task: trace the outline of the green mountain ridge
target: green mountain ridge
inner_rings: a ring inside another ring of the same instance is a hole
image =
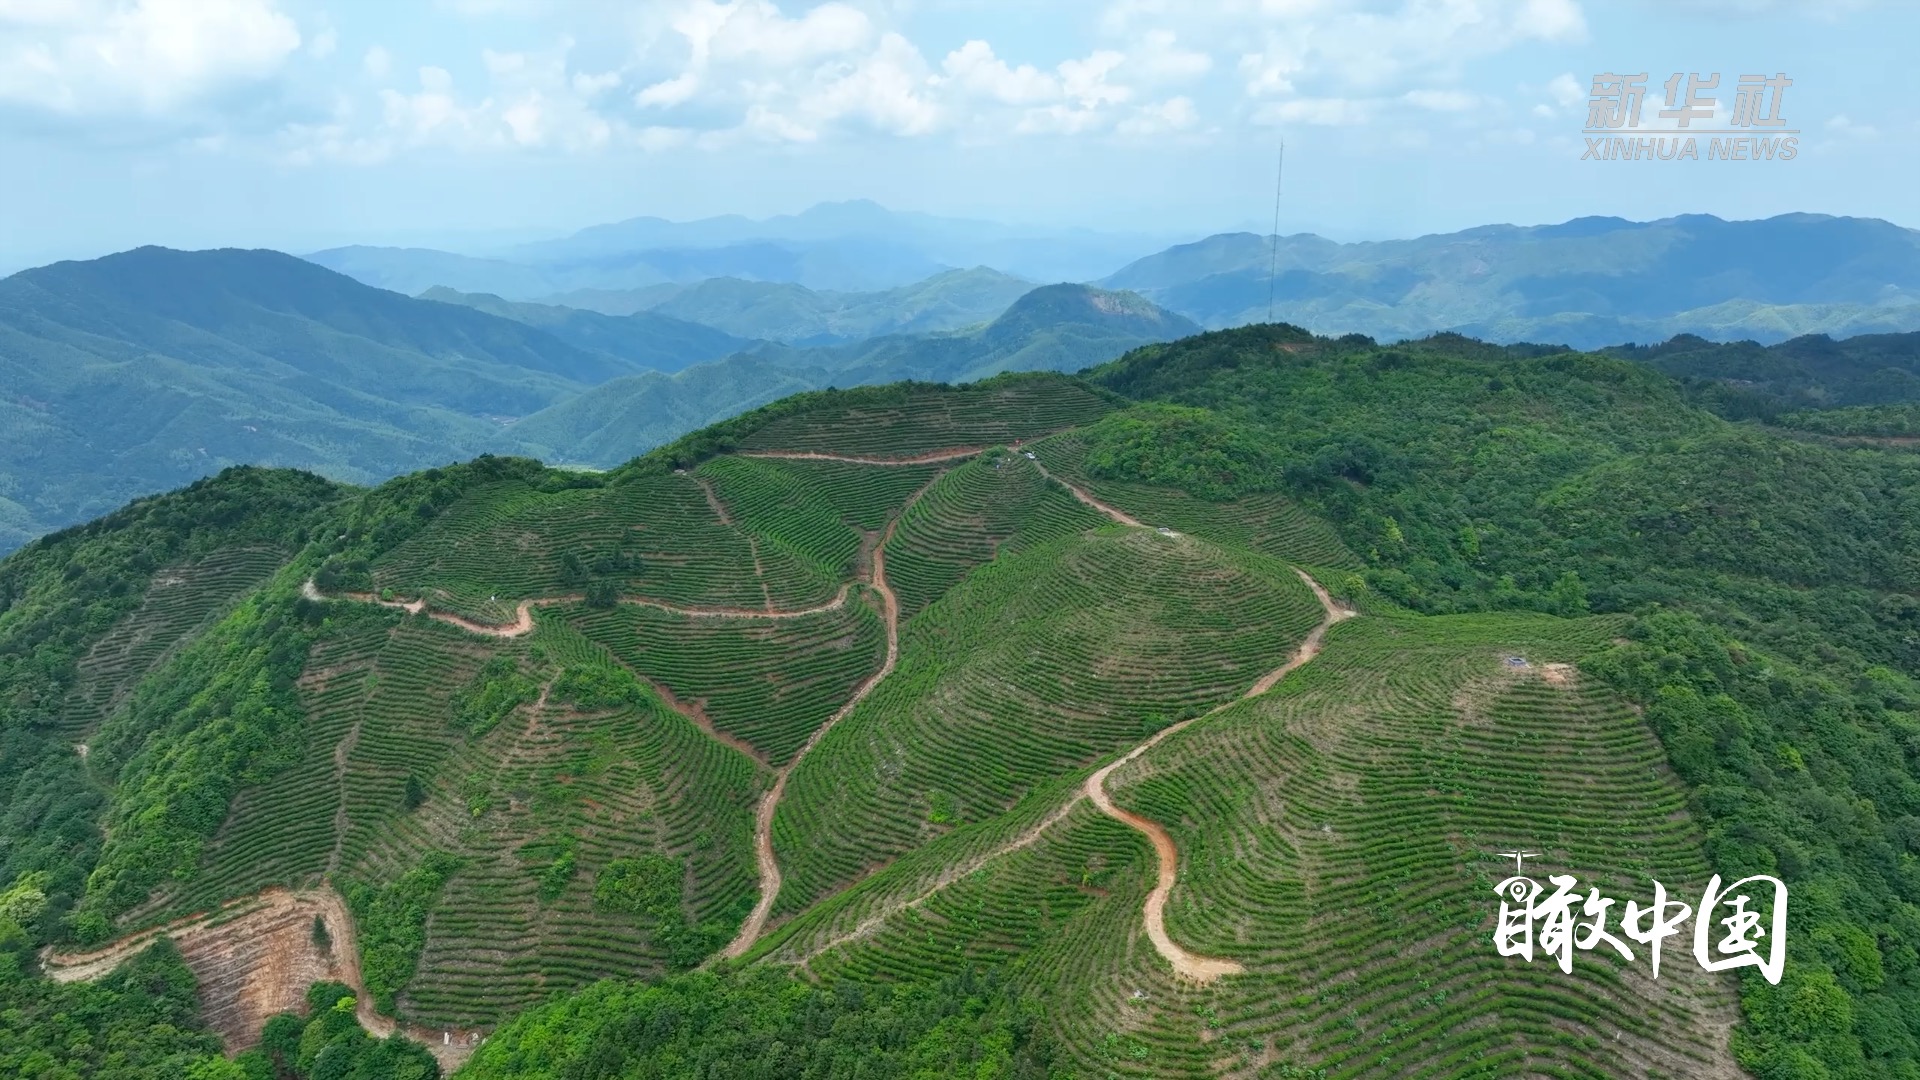
[[[779,349],[758,358],[738,351],[752,343],[703,325],[651,312],[622,317],[464,295],[454,304],[377,290],[293,257],[264,251],[181,252],[150,247],[90,262],[53,264],[0,281],[0,498],[0,552],[40,534],[236,464],[300,467],[356,484],[495,451],[608,467],[702,425],[799,390],[898,379],[978,378],[999,370],[1082,367],[1190,329],[1180,321],[1161,326],[1083,306],[1018,317],[990,334],[894,335],[851,352]],[[920,305],[908,319],[932,318],[963,300],[994,306],[1012,279],[964,272],[876,303]]]
[[[1029,290],[991,323],[972,330],[940,334],[896,334],[845,345],[805,348],[765,347],[714,363],[694,366],[671,377],[644,375],[618,379],[513,424],[512,434],[545,460],[611,467],[692,430],[800,391],[879,384],[902,380],[969,383],[1007,372],[1076,370],[1101,363],[1142,344],[1171,340],[1199,329],[1185,319],[1159,309],[1135,295],[1058,284]]]
[[[239,469],[32,543],[0,563],[0,985],[10,1046],[84,1063],[92,1045],[56,1026],[70,994],[32,971],[33,947],[93,945],[279,886],[344,897],[365,984],[326,989],[425,1030],[490,1031],[459,1075],[508,1078],[865,1067],[871,1075],[1135,1076],[1718,1075],[1865,1080],[1920,1072],[1920,558],[1920,460],[1902,449],[1850,448],[1733,419],[1696,374],[1771,360],[1785,373],[1758,390],[1791,398],[1821,347],[1871,371],[1890,341],[1710,351],[1687,341],[1652,362],[1447,336],[1389,346],[1272,324],[1145,345],[1079,375],[1013,372],[961,387],[922,382],[811,391],[754,409],[597,474],[490,456],[356,490],[288,470]],[[1494,892],[1516,843],[1610,898],[1646,900],[1650,878],[1691,901],[1711,875],[1777,874],[1792,888],[1784,976],[1707,977],[1676,947],[1655,982],[1644,958],[1581,950],[1568,972],[1493,951]],[[337,1037],[370,1054],[346,1006],[244,1028],[175,1010],[182,1054],[209,1052],[212,1028],[250,1069]],[[1051,289],[1023,302],[1008,324],[1092,306],[1133,331],[1170,321],[1137,298]],[[265,972],[200,946],[139,961],[178,984]],[[103,982],[87,1025],[157,1023],[122,983]],[[323,964],[326,945],[302,932],[298,962]],[[1195,956],[1226,966],[1182,978]]]
[[[887,334],[953,330],[991,321],[1034,285],[1029,281],[983,267],[943,272],[918,283],[872,293],[819,292],[791,283],[754,282],[731,278],[717,278],[686,286],[668,285],[626,292],[584,290],[552,297],[550,301],[617,314],[646,309],[713,326],[741,335],[799,345],[830,344]]]
[[[637,312],[619,317],[565,307],[507,301],[495,295],[460,293],[440,286],[422,292],[417,298],[471,308],[537,328],[576,348],[609,354],[642,369],[670,373],[696,363],[722,358],[754,343],[735,336],[707,325],[653,312]]]
[[[1106,287],[1132,289],[1213,329],[1265,321],[1274,296],[1274,316],[1324,334],[1363,333],[1382,339],[1418,338],[1441,330],[1501,341],[1554,341],[1587,348],[1690,334],[1770,343],[1817,332],[1835,336],[1920,330],[1920,233],[1874,219],[1789,214],[1758,221],[1727,221],[1705,214],[1643,222],[1597,217],[1539,226],[1493,225],[1406,240],[1340,244],[1307,233],[1275,239],[1246,233],[1222,234],[1141,259],[1099,281]]]

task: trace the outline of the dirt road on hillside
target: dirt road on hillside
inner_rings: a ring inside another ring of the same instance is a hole
[[[163,936],[172,938],[199,983],[203,1016],[232,1053],[257,1045],[265,1021],[281,1011],[304,1012],[306,989],[316,981],[337,981],[355,991],[359,1024],[379,1039],[398,1031],[429,1048],[447,1074],[464,1062],[479,1039],[479,1032],[403,1025],[376,1012],[361,976],[356,930],[344,900],[330,888],[302,891],[273,888],[216,909],[138,932],[97,949],[80,952],[42,951],[41,958],[47,975],[56,982],[92,981],[101,978]],[[327,946],[315,941],[312,929],[316,916],[327,929]]]
[[[903,466],[944,462],[977,456],[988,447],[965,447],[935,451],[907,457],[881,457],[846,455],[807,451],[739,451],[738,456],[764,459],[829,461],[878,466]]]
[[[938,475],[911,496],[875,542],[869,583],[882,599],[887,636],[886,655],[882,665],[835,714],[817,728],[795,756],[777,773],[774,785],[764,797],[756,815],[755,846],[761,884],[760,897],[735,939],[719,955],[729,960],[744,955],[758,941],[783,882],[771,838],[774,816],[789,777],[825,734],[847,716],[894,668],[899,654],[898,599],[886,581],[884,551],[898,523],[912,505],[938,480]]]
[[[330,597],[323,595],[310,579],[303,586],[303,595],[314,600],[343,600],[373,604],[420,614],[478,635],[500,638],[519,637],[533,630],[532,608],[582,602],[585,595],[573,594],[519,601],[516,620],[513,624],[497,625],[480,623],[452,613],[426,609],[424,600],[383,600],[370,593],[341,593]],[[683,606],[645,598],[623,597],[616,602],[625,605],[647,607],[686,617],[754,620],[803,618],[836,610],[845,605],[850,592],[850,583],[843,583],[833,600],[802,609],[773,609],[726,606]]]
[[[1110,505],[1099,500],[1085,490],[1053,475],[1035,459],[1034,465],[1043,476],[1062,485],[1080,502],[1104,514],[1119,524],[1135,527],[1145,527],[1141,521]]]
[[[1114,805],[1104,787],[1107,777],[1170,736],[1237,703],[1269,692],[1287,675],[1318,656],[1330,626],[1358,614],[1337,604],[1323,587],[1306,572],[1295,570],[1323,607],[1324,616],[1287,661],[1255,682],[1243,695],[1202,715],[1168,726],[1090,776],[1072,797],[1035,825],[1007,843],[966,860],[942,873],[929,888],[902,902],[886,905],[848,932],[807,951],[799,960],[803,964],[834,948],[868,936],[894,916],[916,906],[999,857],[1026,848],[1064,818],[1082,798],[1088,799],[1102,812],[1147,835],[1155,850],[1158,866],[1157,883],[1145,902],[1143,916],[1150,941],[1180,976],[1207,983],[1223,975],[1243,973],[1243,966],[1232,960],[1204,957],[1188,952],[1172,940],[1165,927],[1164,908],[1178,877],[1178,850],[1164,826]],[[1109,515],[1122,523],[1139,525],[1135,520],[1108,507]],[[1082,498],[1097,509],[1101,504]],[[1082,496],[1072,485],[1062,483]]]

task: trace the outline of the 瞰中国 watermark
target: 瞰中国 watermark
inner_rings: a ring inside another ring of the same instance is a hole
[[[1533,852],[1502,852],[1516,860],[1516,873],[1494,887],[1502,899],[1493,940],[1501,956],[1519,956],[1531,963],[1537,952],[1556,961],[1564,973],[1571,973],[1574,952],[1608,947],[1630,964],[1636,959],[1627,941],[1647,947],[1654,979],[1658,979],[1664,941],[1682,934],[1682,926],[1692,917],[1692,951],[1697,964],[1708,973],[1753,966],[1771,984],[1779,984],[1784,966],[1788,891],[1782,880],[1764,875],[1748,876],[1722,888],[1722,877],[1714,874],[1697,907],[1670,898],[1664,885],[1655,880],[1649,907],[1629,899],[1617,923],[1626,940],[1608,930],[1608,918],[1617,901],[1590,887],[1582,897],[1575,876],[1560,874],[1547,876],[1552,890],[1523,874],[1522,864]]]
[[[1794,82],[1783,73],[1739,75],[1726,111],[1722,113],[1721,74],[1675,73],[1664,82],[1664,106],[1657,110],[1657,121],[1643,124],[1648,75],[1607,72],[1593,76],[1584,136],[1587,145],[1580,160],[1696,160],[1791,161],[1799,155],[1799,129],[1790,128],[1782,114],[1783,97]]]

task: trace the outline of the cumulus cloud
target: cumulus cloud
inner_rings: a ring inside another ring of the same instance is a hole
[[[379,46],[368,49],[329,116],[286,128],[291,154],[370,160],[413,148],[588,152],[611,146],[657,151],[731,146],[744,141],[811,143],[872,134],[915,139],[943,133],[969,141],[1060,135],[1132,137],[1218,130],[1217,114],[1233,113],[1238,122],[1358,125],[1385,118],[1432,124],[1441,113],[1472,123],[1510,123],[1527,108],[1563,110],[1580,85],[1525,86],[1511,111],[1497,99],[1465,90],[1462,72],[1478,58],[1530,44],[1580,41],[1588,31],[1578,0],[1164,0],[1110,0],[1089,41],[1066,54],[1004,53],[1006,41],[983,36],[930,55],[901,31],[908,0],[670,0],[619,9],[580,2],[540,8],[529,0],[438,0],[488,26],[495,15],[545,14],[590,42],[574,66],[570,40],[546,51],[519,45],[484,53],[478,72],[457,56],[408,54],[403,64]],[[59,16],[51,0],[0,0],[0,13],[33,11],[41,20]],[[202,0],[201,6],[266,10],[287,0]],[[79,0],[131,9],[193,0]],[[315,57],[340,46],[331,39],[307,47]],[[350,55],[333,64],[350,73]]]
[[[605,147],[621,134],[620,126],[596,109],[594,100],[619,83],[619,73],[592,74],[570,70],[567,59],[572,42],[566,41],[547,51],[483,51],[481,58],[488,82],[480,90],[463,92],[450,70],[434,65],[418,67],[414,87],[381,87],[375,108],[362,108],[350,98],[341,99],[326,122],[291,124],[282,132],[285,159],[295,163],[334,160],[363,163],[385,160],[402,151],[420,148],[459,150],[547,149],[578,152]],[[368,72],[383,71],[391,61],[382,50],[378,63],[364,62]]]
[[[1060,82],[1054,75],[1040,71],[1028,63],[1014,68],[996,56],[988,42],[971,40],[947,55],[941,68],[957,88],[967,94],[1009,105],[1029,105],[1050,101],[1060,96]]]
[[[923,135],[938,126],[939,107],[927,92],[933,77],[920,51],[902,35],[881,29],[863,10],[839,1],[820,4],[790,18],[769,0],[692,0],[671,19],[670,27],[684,58],[676,72],[644,83],[631,100],[642,111],[668,113],[689,107],[704,115],[708,134],[794,142],[815,142],[830,128],[845,123],[899,135]],[[730,114],[737,120],[714,122]]]
[[[271,0],[0,0],[0,102],[68,115],[162,114],[239,85],[273,76],[303,43],[298,25]],[[331,51],[323,36],[316,51]]]

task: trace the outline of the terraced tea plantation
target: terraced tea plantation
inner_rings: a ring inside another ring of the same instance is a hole
[[[737,445],[744,451],[785,451],[896,458],[1031,439],[1092,421],[1115,408],[1115,401],[1076,381],[1061,376],[1031,375],[1015,379],[992,380],[966,387],[922,387],[914,384],[850,392],[844,405],[830,397],[809,408],[778,417],[746,434]]]
[[[1533,874],[1572,873],[1611,896],[1649,901],[1649,877],[1697,895],[1708,874],[1677,783],[1662,767],[1659,746],[1631,711],[1552,662],[1603,647],[1614,623],[1505,616],[1428,618],[1370,616],[1334,627],[1322,655],[1263,696],[1231,707],[1178,734],[1109,781],[1117,802],[1172,829],[1182,862],[1167,927],[1186,948],[1239,961],[1248,971],[1202,988],[1177,979],[1145,939],[1138,916],[1154,860],[1145,842],[1057,785],[1038,794],[1010,821],[961,830],[798,917],[767,954],[827,978],[903,978],[1019,954],[1018,977],[1051,1006],[1054,1022],[1089,1075],[1459,1077],[1556,1076],[1737,1077],[1725,1055],[1725,1029],[1737,1016],[1731,985],[1671,951],[1656,982],[1641,950],[1632,966],[1602,952],[1577,954],[1574,974],[1495,955],[1490,938],[1496,883],[1513,869],[1493,853],[1518,848],[1545,853]],[[1034,832],[1056,804],[1072,806],[1063,820]],[[938,862],[968,870],[942,876]]]
[[[1327,523],[1270,492],[1215,502],[1175,488],[1089,476],[1083,428],[1125,404],[1066,376],[1031,376],[959,388],[909,386],[813,395],[752,414],[603,475],[558,474],[523,462],[433,477],[428,496],[320,530],[310,551],[236,550],[161,573],[140,605],[92,643],[61,724],[78,742],[145,678],[279,570],[273,623],[300,642],[289,690],[297,724],[243,782],[190,865],[115,923],[124,934],[274,888],[338,891],[354,918],[362,989],[381,1012],[430,1030],[488,1031],[528,1006],[604,978],[653,978],[702,966],[779,965],[829,985],[925,981],[990,967],[1038,1007],[1068,1075],[1088,1077],[1726,1077],[1733,988],[1672,956],[1656,983],[1637,965],[1582,952],[1573,975],[1495,955],[1490,936],[1503,850],[1542,852],[1535,873],[1571,872],[1613,896],[1644,898],[1649,877],[1697,895],[1709,872],[1685,796],[1643,720],[1571,665],[1609,646],[1622,622],[1529,615],[1412,616],[1373,596],[1356,619],[1327,591],[1360,590],[1357,560]],[[1176,976],[1179,950],[1220,963],[1201,977]],[[1159,945],[1147,933],[1149,906],[1166,920]]]
[[[907,622],[897,671],[805,760],[794,776],[773,835],[789,874],[778,912],[794,911],[947,829],[1000,814],[1032,790],[1240,693],[1294,649],[1320,617],[1319,605],[1289,569],[1259,556],[1219,549],[1191,537],[1168,538],[1148,530],[1104,527],[1058,539],[981,567],[957,588]]]
[[[264,583],[288,559],[288,552],[266,547],[237,547],[159,571],[154,577],[139,607],[98,639],[77,664],[76,692],[69,696],[59,726],[60,735],[80,739],[98,726],[140,680],[157,668],[172,651],[196,635],[246,594]]]

